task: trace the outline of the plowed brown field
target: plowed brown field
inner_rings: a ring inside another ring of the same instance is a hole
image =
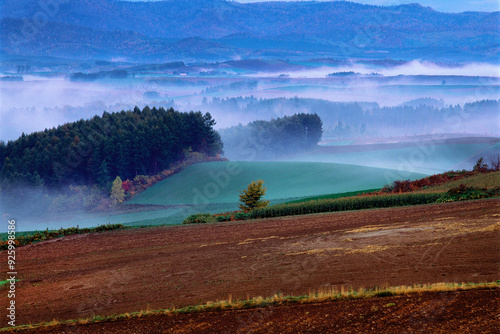
[[[195,334],[250,333],[254,334],[337,333],[465,333],[497,334],[500,327],[500,290],[465,291],[442,293],[429,293],[405,296],[317,303],[287,306],[270,307],[246,310],[210,312],[143,317],[122,321],[75,326],[60,326],[55,328],[39,329],[36,333],[52,333],[93,334],[97,333],[122,334],[190,333]]]
[[[17,325],[44,321],[72,319],[144,310],[177,307],[225,299],[244,299],[281,293],[285,295],[302,295],[312,291],[343,286],[355,288],[441,282],[483,282],[499,280],[500,240],[500,199],[456,203],[312,215],[232,223],[135,229],[69,237],[17,248],[17,273],[21,281],[17,282],[16,303]],[[70,332],[160,333],[184,328],[188,332],[240,332],[272,333],[311,332],[325,332],[327,328],[354,332],[376,330],[392,323],[396,332],[410,332],[430,327],[432,332],[480,332],[498,325],[498,290],[418,295],[281,307],[227,312],[219,313],[210,320],[212,312],[168,317],[146,317],[121,323],[97,324],[65,329]],[[3,305],[8,305],[5,290],[2,294]],[[453,317],[455,329],[446,327]],[[397,307],[384,307],[393,302]],[[7,252],[1,252],[5,262]],[[0,325],[6,326],[5,317]],[[448,319],[448,307],[452,312]]]

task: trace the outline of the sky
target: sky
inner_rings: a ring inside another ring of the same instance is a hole
[[[424,6],[428,6],[438,11],[447,12],[479,11],[491,12],[500,10],[500,0],[441,0],[437,1],[423,0],[355,0],[351,2],[367,4],[387,6],[411,3],[418,3]],[[264,0],[237,0],[235,1],[246,3],[252,2],[260,2]],[[284,0],[265,0],[266,1],[286,1]],[[309,0],[297,0],[300,1],[311,1]],[[329,0],[318,0],[321,1],[331,1]]]

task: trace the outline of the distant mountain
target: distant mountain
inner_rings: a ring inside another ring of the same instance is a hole
[[[195,59],[224,60],[240,57],[264,57],[309,56],[313,54],[356,56],[377,51],[383,53],[398,51],[401,57],[422,57],[429,49],[438,47],[441,54],[457,52],[472,57],[498,57],[500,12],[491,13],[469,12],[456,14],[437,12],[431,8],[415,4],[386,7],[366,5],[342,1],[322,2],[280,2],[240,3],[222,0],[168,0],[156,2],[131,2],[112,0],[59,0],[49,1],[27,0],[3,0],[0,4],[2,53],[64,56],[66,52],[71,56],[78,55],[83,58],[99,55],[127,56],[134,58],[146,57],[165,60]]]

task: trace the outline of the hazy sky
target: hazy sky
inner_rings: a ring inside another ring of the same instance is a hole
[[[500,0],[438,0],[440,1],[432,0],[355,0],[354,2],[377,5],[395,5],[411,3],[419,3],[425,6],[429,6],[436,10],[444,12],[482,11],[492,12],[500,10]],[[262,0],[235,0],[239,2],[261,2]],[[284,0],[264,0],[266,1],[286,1]],[[311,1],[309,0],[293,0],[296,1]],[[318,1],[331,1],[329,0],[315,0]]]

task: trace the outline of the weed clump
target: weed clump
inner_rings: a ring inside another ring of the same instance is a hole
[[[202,214],[195,214],[191,215],[184,220],[183,223],[184,224],[192,224],[209,223],[214,221],[213,215],[205,213],[200,213]]]
[[[484,189],[473,187],[466,186],[465,184],[460,184],[460,185],[451,189],[441,196],[437,201],[437,203],[441,203],[457,201],[476,199],[486,198],[498,196],[500,195],[500,187],[496,187],[492,189]]]

